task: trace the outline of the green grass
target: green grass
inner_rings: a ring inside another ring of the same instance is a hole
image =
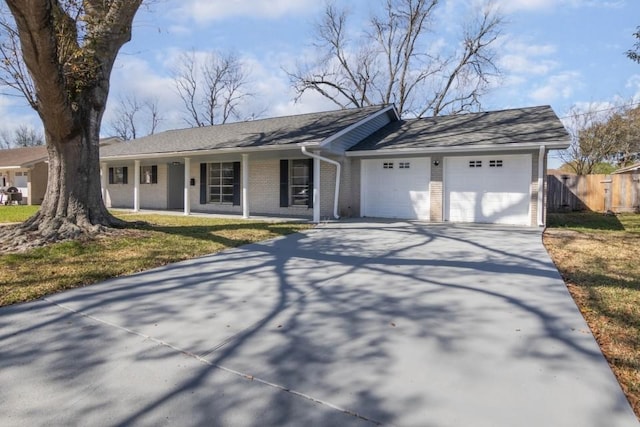
[[[636,413],[640,419],[640,257],[640,214],[629,214],[610,216],[594,213],[549,214],[548,227],[544,237],[545,245],[596,338]]]
[[[35,214],[38,210],[40,206],[14,205],[0,205],[0,224],[7,223],[11,223],[22,222],[26,220]]]
[[[565,228],[584,231],[589,230],[616,231],[640,232],[640,214],[634,214],[605,215],[600,213],[590,212],[580,212],[576,213],[553,213],[548,214],[547,219],[548,227],[553,228]]]
[[[296,232],[311,227],[307,224],[285,223],[271,223],[251,221],[175,216],[151,215],[123,215],[122,219],[145,221],[148,225],[123,230],[94,240],[82,242],[77,241],[65,242],[31,250],[25,253],[0,255],[0,306],[33,300],[62,290],[89,285],[113,277],[130,274],[170,263],[192,258],[238,246]]]

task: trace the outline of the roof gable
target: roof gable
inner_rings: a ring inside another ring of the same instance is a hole
[[[364,151],[406,149],[448,149],[470,147],[501,146],[512,146],[524,144],[547,145],[557,145],[553,148],[566,148],[569,143],[569,136],[566,130],[550,106],[535,107],[478,113],[474,113],[405,120],[391,123],[353,147],[349,151]]]

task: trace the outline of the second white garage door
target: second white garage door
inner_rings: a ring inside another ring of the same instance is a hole
[[[471,222],[525,225],[530,225],[530,211],[531,155],[492,155],[494,156],[449,157],[445,159],[444,181],[445,189],[445,219],[452,222]]]
[[[430,215],[429,185],[430,179],[430,158],[407,158],[403,159],[384,159],[362,160],[361,190],[362,188],[361,200],[362,216],[371,217],[412,219],[429,219]]]

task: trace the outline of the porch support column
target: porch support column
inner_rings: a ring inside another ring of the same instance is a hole
[[[140,160],[135,160],[134,163],[134,204],[133,208],[134,212],[139,212],[140,208]]]
[[[249,154],[242,154],[242,158],[241,162],[242,166],[241,176],[242,186],[242,201],[241,199],[243,215],[241,216],[245,219],[248,219],[250,215],[249,202]]]
[[[101,163],[100,164],[100,172],[101,192],[102,198],[106,208],[107,206],[106,194],[107,176],[108,173],[107,164],[103,162]]]
[[[539,227],[544,227],[545,223],[545,208],[544,197],[545,193],[544,182],[546,147],[542,145],[539,150],[538,163],[538,182],[537,219]]]
[[[321,210],[320,203],[320,173],[321,163],[319,158],[315,157],[313,159],[314,172],[313,175],[313,222],[316,223],[320,223],[320,214]]]
[[[191,158],[184,158],[185,163],[184,168],[184,215],[190,215],[191,211],[190,196],[189,192],[191,173]]]

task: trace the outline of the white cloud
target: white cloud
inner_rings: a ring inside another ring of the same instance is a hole
[[[242,0],[187,0],[179,7],[178,12],[180,16],[200,23],[220,20],[232,17],[247,16],[262,18],[276,18],[290,14],[307,14],[310,10],[314,10],[323,3],[312,0],[254,0],[250,1]]]
[[[593,7],[608,8],[618,8],[624,6],[624,0],[545,0],[498,0],[498,4],[502,10],[508,13],[519,11],[541,11],[554,10],[560,7],[567,6],[575,8]]]
[[[500,62],[501,68],[507,72],[519,74],[542,75],[546,75],[558,66],[557,61],[545,59],[535,60],[524,55],[520,54],[508,54],[501,57]]]
[[[570,98],[574,94],[575,90],[581,86],[580,73],[573,71],[566,71],[550,76],[543,84],[536,86],[529,96],[532,100],[539,103],[550,104],[557,100],[565,100]]]
[[[117,61],[112,74],[110,95],[103,121],[102,136],[107,136],[110,121],[114,120],[114,113],[120,99],[134,95],[138,100],[143,101],[147,100],[156,101],[163,120],[160,124],[160,130],[181,127],[186,127],[178,107],[182,104],[174,89],[173,80],[167,74],[162,74],[165,70],[158,70],[148,62],[138,57],[126,56],[120,56]]]
[[[499,59],[498,64],[504,72],[510,75],[524,75],[528,76],[535,75],[541,76],[546,75],[558,67],[559,63],[554,59],[549,58],[557,52],[556,46],[551,44],[536,44],[520,39],[516,39],[505,37],[500,42],[500,51],[504,52]]]

